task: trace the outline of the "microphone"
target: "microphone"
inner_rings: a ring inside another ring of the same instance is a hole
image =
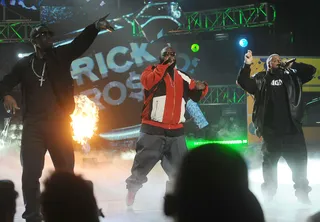
[[[296,61],[296,58],[293,58],[285,62],[281,62],[279,65],[279,68],[286,70],[288,68],[289,64],[290,64]]]
[[[285,66],[290,65],[288,64],[292,63],[296,61],[296,58],[293,58],[285,62]]]
[[[164,65],[165,65],[173,61],[172,60],[171,58],[170,58],[166,60],[161,64]]]

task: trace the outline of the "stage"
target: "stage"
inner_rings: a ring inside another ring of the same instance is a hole
[[[162,170],[159,164],[153,169],[149,176],[149,180],[142,190],[138,192],[135,203],[131,210],[126,208],[125,201],[126,192],[124,180],[130,175],[130,171],[132,160],[125,160],[119,156],[110,153],[99,151],[85,156],[79,153],[76,154],[76,172],[82,174],[85,178],[93,181],[95,190],[95,194],[99,205],[106,217],[101,221],[118,222],[124,222],[128,221],[135,222],[150,222],[171,221],[162,214],[163,197],[165,189],[166,176]],[[258,166],[261,159],[258,154],[253,154],[247,155],[249,166],[254,169],[250,169],[250,183],[251,189],[258,198],[263,206],[266,218],[268,222],[299,222],[304,221],[310,215],[320,210],[320,177],[317,171],[320,167],[319,154],[312,152],[310,155],[308,175],[313,190],[310,194],[310,198],[313,204],[312,206],[308,206],[300,204],[295,200],[290,171],[282,159],[279,163],[279,189],[275,200],[270,204],[264,204],[261,196],[260,185],[262,178],[261,170]],[[16,222],[24,222],[21,218],[24,208],[22,200],[21,187],[21,167],[19,161],[19,154],[16,152],[6,153],[0,155],[0,179],[8,179],[13,180],[20,195],[17,204]],[[53,166],[49,155],[47,155],[45,168],[41,180],[45,179],[53,168]]]

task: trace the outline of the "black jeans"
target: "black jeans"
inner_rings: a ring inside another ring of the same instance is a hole
[[[37,222],[41,221],[40,202],[40,185],[39,180],[43,172],[46,151],[49,151],[52,160],[54,165],[55,169],[67,170],[73,172],[74,166],[74,154],[72,140],[72,133],[70,125],[70,120],[51,120],[35,121],[26,119],[24,122],[24,126],[22,134],[21,149],[21,161],[23,170],[22,177],[22,185],[23,197],[25,205],[25,211],[22,216],[28,222]]]
[[[308,161],[306,145],[303,133],[294,133],[296,134],[279,136],[271,135],[265,135],[263,138],[264,140],[262,148],[263,156],[263,166],[262,164],[264,182],[261,188],[264,195],[271,196],[275,196],[278,184],[277,177],[277,165],[280,157],[283,157],[286,161],[292,172],[292,179],[294,183],[294,187],[296,191],[296,196],[298,192],[299,193],[307,194],[311,191],[307,177],[307,159]]]
[[[185,138],[184,136],[172,137],[163,136],[159,135],[152,135],[144,133],[141,133],[136,146],[136,154],[133,165],[131,171],[132,175],[126,180],[127,185],[127,189],[131,191],[136,192],[142,187],[142,184],[147,182],[147,176],[152,169],[158,161],[161,161],[161,165],[164,170],[169,178],[169,183],[167,183],[167,186],[172,186],[172,181],[175,177],[176,171],[184,156],[187,152],[187,148]],[[171,187],[167,187],[167,189],[171,189]]]

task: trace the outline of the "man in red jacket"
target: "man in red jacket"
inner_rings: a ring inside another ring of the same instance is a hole
[[[136,149],[136,154],[131,171],[132,175],[126,180],[128,192],[127,199],[127,205],[130,206],[134,203],[135,196],[137,192],[147,180],[147,175],[159,160],[170,181],[173,180],[174,172],[187,150],[184,134],[183,123],[186,121],[184,115],[187,101],[191,99],[196,102],[203,98],[208,93],[208,87],[206,83],[193,80],[186,74],[176,69],[176,54],[171,47],[166,47],[161,52],[160,61],[159,65],[147,67],[141,76],[141,82],[144,88],[144,104],[142,114],[142,123],[140,131],[140,136],[137,142]],[[167,188],[170,183],[171,182],[167,182]]]

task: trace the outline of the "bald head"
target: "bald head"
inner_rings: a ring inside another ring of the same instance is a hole
[[[274,69],[278,69],[281,62],[281,57],[277,54],[273,54],[269,56],[266,62],[267,64],[267,70]]]
[[[166,47],[161,50],[160,61],[162,64],[165,60],[166,61],[169,59],[175,62],[174,63],[176,62],[176,53],[174,49],[172,47],[168,46]]]
[[[167,52],[174,52],[174,49],[172,47],[168,46],[164,48],[161,50],[161,55],[162,55]]]

